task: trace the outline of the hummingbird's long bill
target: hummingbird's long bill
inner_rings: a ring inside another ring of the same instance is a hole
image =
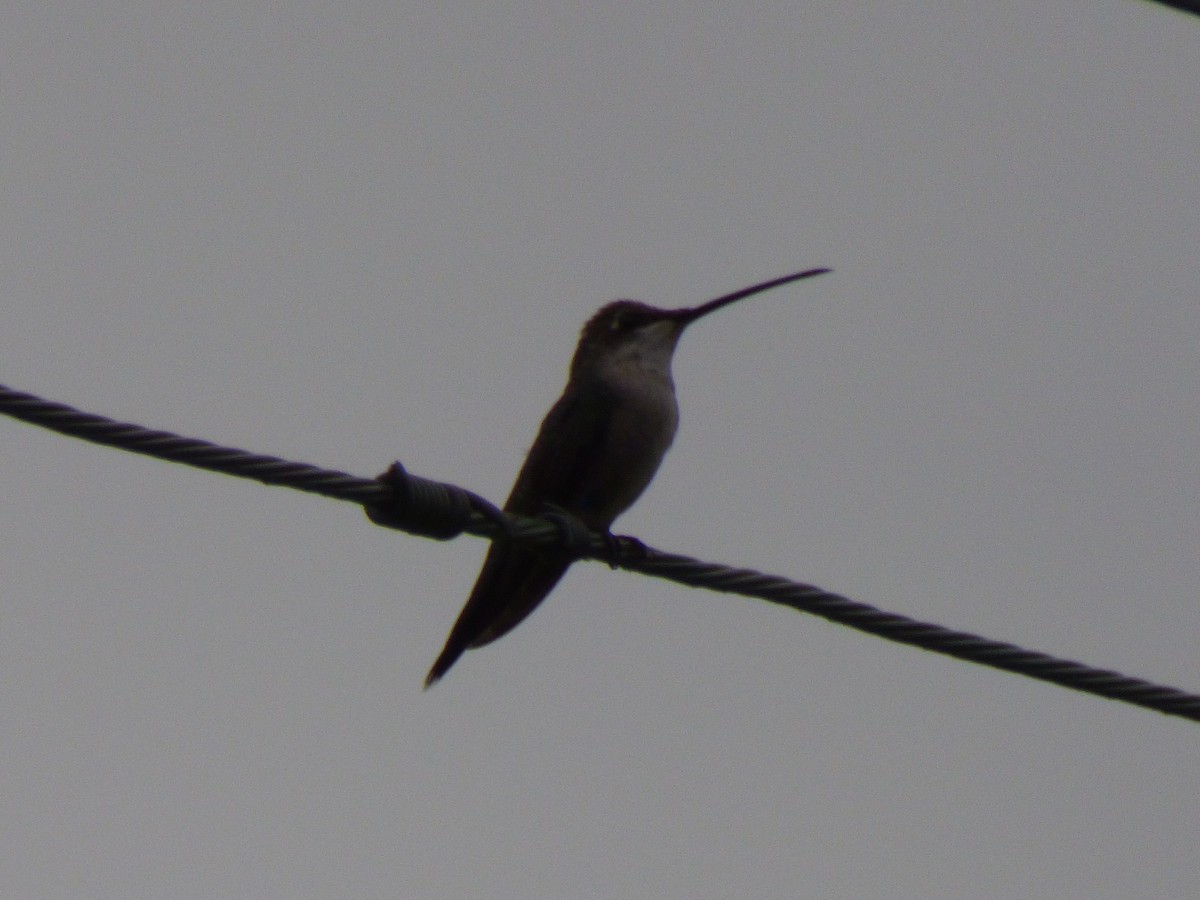
[[[699,306],[678,311],[679,317],[686,322],[691,322],[727,305],[785,284],[807,278],[831,272],[831,268],[816,268],[785,276],[744,288],[709,301]]]

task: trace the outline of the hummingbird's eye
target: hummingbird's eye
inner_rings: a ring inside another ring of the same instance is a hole
[[[631,331],[645,323],[646,317],[642,311],[636,308],[615,310],[609,322],[609,331],[616,332]]]

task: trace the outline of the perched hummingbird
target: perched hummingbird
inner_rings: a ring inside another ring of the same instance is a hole
[[[602,307],[583,328],[563,395],[548,412],[503,509],[530,517],[554,508],[575,516],[592,529],[605,532],[648,486],[673,440],[679,418],[670,366],[679,338],[689,324],[726,305],[786,283],[831,271],[820,267],[747,287],[692,308],[662,310],[634,300],[619,300]],[[471,594],[426,679],[427,688],[441,678],[467,649],[486,645],[512,630],[541,603],[571,564],[570,555],[494,541]]]

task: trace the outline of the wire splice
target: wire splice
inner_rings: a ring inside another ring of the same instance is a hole
[[[396,461],[376,479],[387,488],[387,502],[363,504],[367,517],[376,524],[439,540],[448,540],[462,534],[470,521],[472,503],[468,492],[460,487],[411,475],[400,462]]]

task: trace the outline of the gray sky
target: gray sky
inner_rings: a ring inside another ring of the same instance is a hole
[[[1,13],[0,382],[117,418],[372,476],[393,460],[502,500],[544,412],[559,393],[580,324],[618,295],[679,306],[810,265],[837,270],[726,310],[688,332],[675,362],[683,425],[656,483],[617,526],[661,547],[807,580],[888,609],[1199,691],[1200,281],[1200,21],[1149,3],[1051,4],[457,4],[11,4]],[[0,892],[13,897],[329,898],[448,897],[1183,898],[1196,890],[1200,736],[1195,725],[896,645],[766,605],[580,564],[529,621],[497,645],[471,653],[430,693],[419,687],[475,577],[485,544],[468,538],[442,545],[371,527],[356,508],[95,447],[1,420],[0,789]]]

